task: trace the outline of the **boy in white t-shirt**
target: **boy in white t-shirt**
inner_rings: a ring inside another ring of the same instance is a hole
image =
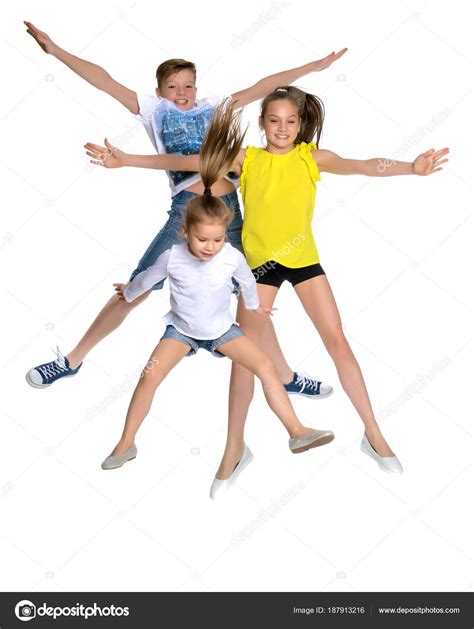
[[[196,99],[196,69],[194,63],[180,59],[170,59],[159,65],[156,75],[158,85],[153,96],[142,96],[118,83],[100,66],[74,56],[55,44],[46,33],[39,31],[31,22],[25,22],[28,32],[45,52],[56,57],[87,82],[110,95],[122,104],[142,122],[158,153],[198,154],[208,124],[213,115],[216,99]],[[89,351],[120,325],[132,309],[149,296],[149,291],[130,304],[113,296],[106,304],[75,348],[65,356],[57,348],[57,359],[30,369],[26,377],[28,383],[35,388],[45,388],[61,378],[76,375]],[[159,255],[180,241],[181,228],[186,205],[195,195],[204,192],[199,174],[170,171],[168,175],[171,189],[172,203],[167,222],[151,243],[132,274],[131,279],[154,263]],[[308,377],[303,377],[289,368],[281,351],[271,321],[265,328],[262,346],[274,362],[281,380],[289,390],[314,399],[329,396],[333,388]],[[280,85],[288,85],[304,75],[327,68],[345,53],[345,48],[320,60],[264,78],[248,88],[232,94],[230,98],[242,106],[262,98]],[[242,219],[235,187],[230,175],[215,184],[214,191],[235,214],[227,232],[227,238],[232,245],[242,251],[241,239]],[[162,281],[154,285],[151,289],[162,289]]]

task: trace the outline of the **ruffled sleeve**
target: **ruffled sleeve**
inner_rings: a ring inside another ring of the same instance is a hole
[[[249,145],[246,149],[246,154],[242,166],[242,170],[240,178],[240,190],[243,197],[245,195],[246,181],[250,166],[253,161],[258,153],[261,149]]]
[[[306,163],[312,180],[316,181],[320,180],[319,170],[312,156],[312,151],[317,150],[317,145],[313,142],[307,143],[302,141],[299,145],[299,152],[300,156]]]

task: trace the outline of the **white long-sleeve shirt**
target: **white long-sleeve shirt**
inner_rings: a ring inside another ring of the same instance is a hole
[[[165,321],[173,326],[182,334],[198,339],[217,339],[236,321],[230,311],[230,303],[233,290],[232,277],[239,283],[246,308],[254,310],[258,307],[259,301],[255,279],[243,255],[229,243],[225,243],[221,251],[209,260],[201,260],[189,251],[187,243],[181,243],[172,247],[159,256],[155,264],[137,275],[123,292],[126,301],[130,302],[149,290],[156,283],[167,277],[169,277],[171,310],[164,317]]]

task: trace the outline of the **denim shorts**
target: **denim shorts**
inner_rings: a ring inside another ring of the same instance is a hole
[[[220,357],[224,357],[224,355],[216,349],[221,345],[244,335],[237,324],[233,324],[225,333],[218,338],[205,340],[192,338],[181,333],[172,325],[167,325],[164,335],[161,337],[160,341],[167,338],[176,340],[189,345],[191,348],[187,356],[193,356],[200,348],[205,349],[210,352],[213,356]]]
[[[157,258],[165,251],[169,249],[174,245],[183,242],[182,227],[186,209],[188,202],[197,194],[184,190],[179,193],[172,198],[172,203],[171,210],[167,211],[169,216],[167,221],[151,243],[135,269],[131,275],[130,281],[139,273],[145,270],[156,262]],[[242,223],[243,223],[237,194],[235,191],[228,194],[218,197],[225,203],[228,208],[234,212],[234,217],[227,230],[226,238],[230,244],[243,253],[242,240],[241,242]],[[159,290],[163,288],[165,279],[152,286],[152,290]]]

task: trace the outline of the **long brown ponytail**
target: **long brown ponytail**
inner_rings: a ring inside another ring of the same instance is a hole
[[[295,102],[301,122],[301,126],[300,131],[296,139],[296,143],[306,142],[308,143],[314,140],[319,144],[324,118],[324,106],[321,100],[317,96],[303,91],[293,86],[283,86],[278,88],[266,96],[261,105],[261,116],[264,117],[269,103],[278,100],[286,99]]]
[[[241,129],[241,109],[235,110],[230,99],[226,99],[218,104],[213,117],[209,125],[200,149],[199,169],[204,188],[204,194],[195,196],[187,205],[185,220],[185,226],[188,230],[191,225],[201,222],[221,221],[228,225],[233,217],[233,212],[226,207],[222,200],[212,194],[212,186],[220,179],[229,172],[241,148],[246,131]]]

